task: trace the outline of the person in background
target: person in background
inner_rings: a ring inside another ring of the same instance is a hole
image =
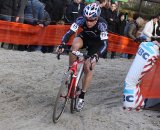
[[[132,22],[131,20],[129,23],[129,25],[125,33],[125,37],[126,36],[129,38],[133,39],[135,41],[137,38],[137,32],[142,25],[143,25],[144,21],[141,17],[136,18],[138,17],[135,15]],[[133,55],[132,54],[128,54],[128,59],[131,59]]]
[[[124,36],[124,30],[126,25],[125,14],[124,13],[120,13],[118,18],[120,19],[118,21],[120,22],[117,22],[117,33],[120,35]]]
[[[44,11],[44,15],[43,22],[44,26],[48,26],[51,22],[51,19],[49,14],[45,9]],[[52,53],[54,49],[54,46],[47,46],[43,45],[41,49],[42,53]]]
[[[107,0],[98,0],[100,1],[96,1],[97,5],[98,3],[101,9],[101,17],[104,17],[102,18],[107,19],[107,14],[106,13],[108,8],[109,8]]]
[[[85,6],[85,4],[81,1],[83,0],[74,0],[67,6],[65,14],[65,22],[68,23],[73,23],[76,19],[77,18],[83,15],[83,10]]]
[[[47,1],[44,0],[46,7],[45,5],[45,9],[49,14],[51,18],[51,24],[55,24],[63,19],[65,10],[67,4],[70,3],[71,0],[45,0]]]
[[[146,23],[144,28],[140,37],[147,39],[145,40],[148,41],[152,41],[154,38],[155,37],[157,36],[157,32],[158,22],[158,15],[156,15],[152,17],[151,20]]]
[[[117,11],[117,4],[115,3],[111,3],[111,6],[108,10],[107,8],[106,16],[106,20],[108,24],[108,31],[112,33],[117,33],[117,26],[116,28],[118,20]],[[111,52],[111,59],[114,59],[116,54],[116,52]]]
[[[3,20],[11,22],[11,21],[14,22],[21,22],[21,23],[23,22],[24,12],[25,7],[27,3],[27,0],[0,0],[0,20]],[[14,47],[13,44],[9,44],[7,48],[9,49],[13,49],[12,48],[17,46],[15,45]],[[8,43],[2,43],[1,46],[2,48],[4,45],[4,44],[8,45],[6,44]]]
[[[120,13],[118,17],[119,18],[119,22],[117,22],[117,34],[122,35],[120,36],[124,36],[124,31],[126,24],[125,14],[124,13]],[[123,53],[119,55],[123,58],[125,58],[125,55],[127,54]]]
[[[34,25],[38,25],[42,27],[48,26],[47,25],[51,22],[48,22],[48,21],[50,18],[45,18],[50,16],[48,14],[45,10],[45,7],[43,3],[38,0],[28,0],[28,2],[25,9],[24,14],[24,23],[27,24]],[[27,49],[29,50],[27,51],[41,51],[42,46],[33,45],[29,45]],[[47,21],[45,20],[47,19]]]

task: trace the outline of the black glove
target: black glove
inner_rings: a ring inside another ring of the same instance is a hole
[[[95,54],[91,56],[91,59],[94,59],[94,57],[97,63],[99,59],[99,56],[96,54]]]
[[[65,49],[66,45],[63,43],[62,43],[57,47],[60,49]]]

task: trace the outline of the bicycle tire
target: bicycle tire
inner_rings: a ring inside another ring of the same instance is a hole
[[[70,110],[72,114],[76,111],[76,107],[77,97],[76,98],[72,98],[71,101]]]
[[[59,91],[56,98],[53,111],[53,122],[56,123],[57,123],[59,119],[64,111],[67,101],[68,101],[69,97],[67,97],[68,92],[68,88],[72,79],[72,74],[69,70],[67,73],[65,73],[62,79],[61,85],[59,89]]]
[[[83,74],[83,73],[84,72],[79,70],[78,75],[80,75],[80,78],[75,80],[79,80],[77,82],[77,85],[75,89],[77,90],[74,90],[74,86],[72,90],[71,89],[72,93],[75,93],[73,98],[71,98],[70,110],[72,114],[76,111],[76,106],[78,95],[78,93],[80,90],[79,86],[81,85],[79,85]],[[83,67],[83,66],[82,65],[82,67]]]

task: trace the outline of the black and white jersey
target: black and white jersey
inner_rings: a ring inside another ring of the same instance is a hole
[[[108,38],[107,25],[106,21],[101,17],[100,16],[96,24],[96,25],[91,28],[88,28],[86,24],[86,19],[84,17],[80,17],[78,18],[77,18],[76,22],[74,22],[71,26],[69,31],[64,35],[62,39],[62,43],[67,43],[72,35],[76,32],[77,32],[78,28],[80,27],[84,30],[79,34],[82,38],[84,37],[88,39],[88,41],[91,40],[99,40],[101,43],[98,42],[97,44],[101,44],[100,48],[99,49],[99,53],[104,53],[102,52],[106,51],[107,46],[108,42]]]

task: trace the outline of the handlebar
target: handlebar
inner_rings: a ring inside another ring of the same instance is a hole
[[[86,59],[90,57],[89,55],[82,53],[79,51],[73,51],[69,49],[65,49],[65,51],[71,52],[71,53],[79,58],[81,57],[85,57],[83,58]],[[60,60],[60,55],[63,53],[57,53],[57,59]]]
[[[87,59],[91,57],[92,58],[92,57],[86,54],[82,53],[79,51],[73,51],[69,49],[65,49],[65,51],[67,51],[71,52],[71,53],[79,58],[84,57],[82,58]],[[60,55],[63,53],[57,53],[57,59],[60,60]],[[91,58],[90,60],[91,63],[90,70],[93,70],[92,65],[94,63],[91,62],[92,60]]]

